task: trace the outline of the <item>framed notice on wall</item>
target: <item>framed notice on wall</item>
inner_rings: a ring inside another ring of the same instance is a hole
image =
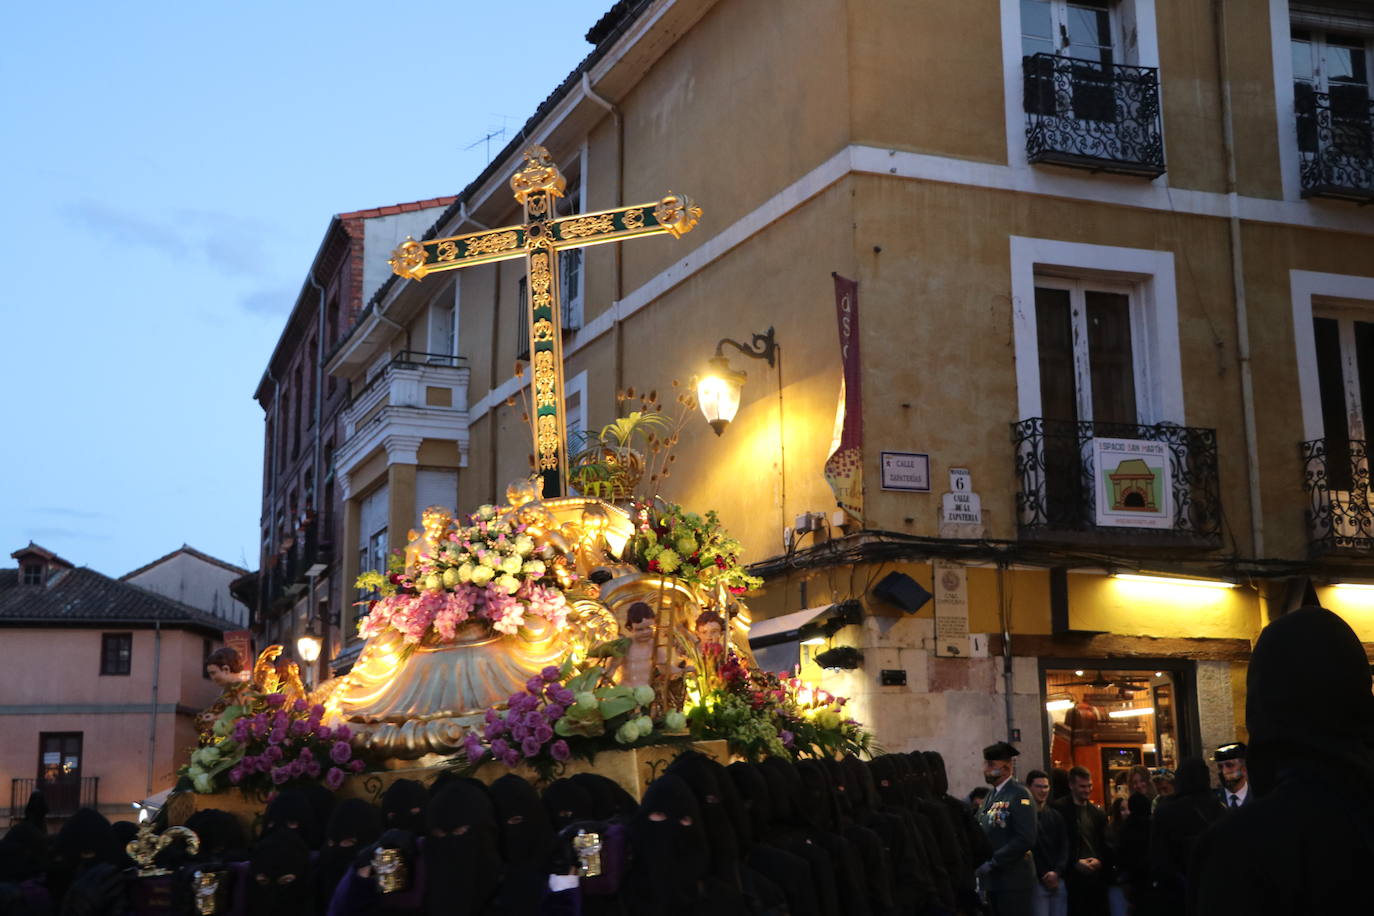
[[[1153,528],[1173,528],[1172,486],[1169,449],[1167,443],[1144,440],[1103,438],[1094,438],[1093,443],[1095,478],[1096,525],[1101,526]]]
[[[969,611],[966,568],[957,564],[937,561],[934,565],[935,629],[934,636],[937,657],[970,657]]]

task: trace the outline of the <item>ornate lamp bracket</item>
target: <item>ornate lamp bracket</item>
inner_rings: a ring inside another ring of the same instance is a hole
[[[727,345],[734,347],[740,354],[753,358],[766,360],[770,367],[775,366],[778,348],[774,334],[774,328],[770,326],[766,332],[753,334],[751,343],[747,345],[728,338],[721,339],[716,346],[714,356],[719,357],[723,356],[723,348]]]

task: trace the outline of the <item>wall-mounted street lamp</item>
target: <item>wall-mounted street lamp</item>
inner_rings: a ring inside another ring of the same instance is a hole
[[[304,662],[313,666],[318,659],[322,649],[323,642],[315,623],[314,619],[312,619],[305,632],[298,636],[296,643],[298,657]]]
[[[753,334],[751,344],[747,345],[728,338],[719,340],[706,372],[697,381],[697,396],[700,407],[708,423],[719,437],[733,419],[739,407],[742,387],[746,377],[746,372],[734,370],[722,351],[727,344],[737,349],[742,355],[757,359],[765,359],[771,367],[775,366],[778,358],[779,348],[774,338],[774,328],[770,327],[766,332]]]

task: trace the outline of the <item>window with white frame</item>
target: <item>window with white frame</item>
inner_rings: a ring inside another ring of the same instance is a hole
[[[1338,490],[1351,490],[1354,476],[1365,476],[1357,466],[1365,459],[1368,438],[1374,431],[1374,311],[1357,305],[1320,302],[1314,304],[1313,329],[1322,426],[1327,464],[1326,474],[1329,487]]]
[[[1308,28],[1292,28],[1291,49],[1299,148],[1304,152],[1316,152],[1324,139],[1337,150],[1352,154],[1370,155],[1370,74],[1374,67],[1374,38],[1369,34]],[[1321,138],[1320,134],[1328,131],[1329,137]]]
[[[458,310],[458,286],[456,282],[451,288],[434,300],[430,307],[429,320],[429,340],[427,348],[432,357],[453,357],[457,355]],[[448,365],[451,361],[440,359],[436,361]]]
[[[1035,300],[1042,415],[1050,419],[1135,425],[1138,421],[1136,391],[1138,366],[1134,356],[1132,317],[1137,296],[1133,284],[1095,279],[1073,279],[1042,275],[1035,278]]]
[[[387,568],[387,538],[390,505],[387,486],[385,482],[363,498],[359,506],[359,540],[357,545],[359,560],[358,572],[375,571],[385,573]],[[373,595],[360,589],[359,598],[365,600]]]

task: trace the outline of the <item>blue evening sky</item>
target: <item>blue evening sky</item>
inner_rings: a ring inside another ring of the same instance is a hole
[[[242,0],[214,3],[77,1],[63,4],[13,3],[0,12],[7,47],[0,57],[0,141],[5,191],[0,200],[0,347],[5,406],[0,466],[0,566],[31,539],[76,563],[116,577],[186,543],[231,562],[254,569],[261,488],[262,413],[252,395],[332,214],[457,193],[487,164],[482,136],[503,126],[513,133],[591,48],[582,36],[614,0],[528,0],[521,4],[359,2],[355,0]]]

